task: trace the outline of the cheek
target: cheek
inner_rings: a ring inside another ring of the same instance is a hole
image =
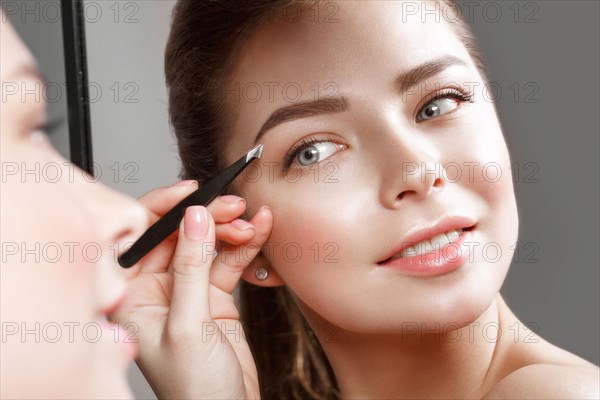
[[[24,377],[36,377],[36,387],[43,391],[57,386],[72,389],[78,396],[84,393],[69,377],[85,375],[90,368],[93,352],[84,335],[83,327],[93,321],[92,289],[95,266],[82,262],[81,243],[88,240],[83,230],[81,236],[69,232],[69,216],[43,212],[50,209],[61,210],[50,204],[42,207],[38,204],[28,204],[28,190],[22,187],[18,192],[21,201],[14,203],[15,198],[11,197],[10,205],[3,203],[3,208],[25,211],[10,222],[3,240],[16,244],[17,254],[4,257],[2,269],[2,312],[3,320],[17,325],[20,332],[10,338],[6,359],[18,366],[12,372],[14,378],[13,387],[25,386],[31,383],[18,381]],[[55,202],[56,196],[48,196],[46,201]],[[22,332],[30,332],[23,341]],[[59,368],[47,368],[61,364]],[[90,336],[96,335],[91,328]]]
[[[43,170],[45,152],[36,150],[36,146],[27,146],[29,157],[23,159],[19,165],[35,170],[34,166],[39,166],[40,174],[35,173],[11,176],[2,186],[2,233],[3,241],[12,245],[10,254],[3,261],[8,269],[15,270],[11,282],[20,282],[14,285],[10,297],[27,299],[23,302],[15,302],[25,315],[47,319],[68,319],[74,316],[81,318],[93,318],[93,279],[98,266],[96,262],[100,246],[95,238],[90,218],[81,212],[82,208],[69,194],[77,183],[68,182],[68,170],[62,170],[62,179],[58,182],[44,178]],[[51,160],[57,165],[63,165],[61,160]],[[9,215],[8,210],[13,210]]]
[[[263,252],[286,281],[291,283],[295,277],[313,269],[324,274],[331,266],[353,256],[352,248],[356,250],[360,222],[363,214],[364,202],[357,200],[355,186],[343,179],[330,183],[323,182],[315,183],[311,177],[306,176],[302,180],[293,183],[279,182],[271,183],[247,196],[249,207],[256,208],[263,204],[271,206],[273,214],[273,229]]]
[[[510,208],[511,204],[515,203],[514,192],[510,160],[506,146],[503,140],[496,140],[491,146],[489,141],[484,142],[469,160],[472,163],[468,166],[468,170],[463,179],[471,189],[484,200],[491,209],[497,211]],[[497,137],[502,137],[500,132]]]
[[[94,242],[85,230],[71,233],[69,215],[57,215],[39,212],[40,207],[26,206],[27,202],[21,202],[15,209],[26,209],[31,212],[21,215],[18,223],[13,226],[7,239],[16,245],[16,254],[6,257],[6,262],[3,266],[3,281],[11,284],[3,287],[3,298],[10,299],[10,304],[5,315],[16,321],[45,324],[50,323],[65,327],[64,323],[77,321],[82,325],[94,321],[94,280],[98,266],[94,262],[96,251]],[[70,360],[79,359],[82,368],[86,361],[80,358],[85,356],[76,344],[64,348],[49,357],[58,359],[64,355]],[[61,346],[54,346],[57,350]]]
[[[494,213],[503,211],[515,214],[509,221],[516,224],[516,205],[512,178],[511,163],[506,143],[493,104],[480,99],[474,109],[469,111],[469,123],[461,128],[461,139],[458,145],[449,145],[445,163],[452,165],[447,172],[451,181],[469,189],[483,200],[489,208],[487,212]]]
[[[351,202],[347,201],[350,190],[340,183],[325,184],[327,183],[316,184],[311,182],[299,182],[279,188],[279,192],[287,195],[279,201],[271,199],[265,201],[271,203],[274,216],[274,226],[269,242],[282,248],[297,247],[302,252],[301,261],[308,264],[322,262],[322,257],[317,256],[323,248],[330,244],[339,245],[340,238],[344,238],[357,219],[360,202]],[[274,254],[284,263],[292,261],[285,253],[279,252]]]
[[[494,280],[499,285],[505,277],[511,262],[517,240],[519,223],[511,167],[511,163],[506,143],[494,110],[493,105],[488,103],[481,106],[465,131],[465,143],[455,149],[454,159],[462,168],[462,177],[455,183],[471,197],[479,213],[478,229],[480,233],[477,254],[480,261],[487,265],[490,281]],[[496,251],[500,252],[500,259],[494,262],[486,263],[485,253],[488,259],[496,259]],[[484,248],[498,249],[486,254]]]
[[[247,197],[249,204],[256,206],[267,204],[272,207],[274,219],[274,225],[267,244],[263,248],[263,252],[273,267],[286,283],[289,289],[311,308],[317,311],[327,319],[344,325],[349,323],[343,309],[357,301],[356,290],[364,281],[368,269],[370,244],[363,237],[368,238],[367,229],[361,229],[362,225],[367,223],[368,216],[364,209],[369,194],[367,190],[357,193],[356,186],[341,177],[338,183],[316,183],[312,180],[290,184],[273,184],[258,195]]]
[[[2,315],[4,320],[17,324],[20,331],[38,332],[29,334],[22,340],[19,334],[11,336],[6,357],[17,365],[23,365],[12,372],[15,378],[14,387],[18,387],[21,377],[38,377],[36,385],[42,391],[59,385],[73,391],[73,397],[80,397],[87,389],[77,384],[90,375],[97,358],[94,339],[97,335],[95,317],[95,279],[99,265],[99,244],[89,217],[81,211],[82,207],[69,195],[77,183],[49,182],[31,175],[12,177],[2,184],[2,239],[5,250],[10,245],[9,253],[3,254],[2,277]],[[35,165],[35,158],[23,160],[28,165]],[[76,383],[69,378],[74,376],[82,378]],[[60,368],[49,369],[47,367],[60,364]],[[39,343],[34,339],[39,335]],[[63,170],[63,177],[68,172]]]

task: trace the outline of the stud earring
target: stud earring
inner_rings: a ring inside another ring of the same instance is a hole
[[[269,274],[268,270],[266,268],[262,267],[259,268],[255,270],[255,276],[258,280],[263,281],[268,278]]]

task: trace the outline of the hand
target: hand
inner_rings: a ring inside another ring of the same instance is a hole
[[[236,218],[244,213],[246,206],[244,199],[234,196],[224,196],[216,199],[205,209],[198,206],[188,208],[179,230],[154,249],[137,264],[127,270],[129,284],[128,295],[111,317],[122,325],[129,323],[138,328],[135,335],[139,348],[138,365],[159,397],[196,398],[223,398],[232,399],[261,398],[256,367],[242,329],[232,293],[244,270],[258,253],[266,240],[272,227],[272,215],[268,207],[261,208],[249,223]],[[198,188],[196,183],[157,189],[139,198],[150,212],[152,224],[182,199]],[[214,259],[215,237],[220,241],[219,255]],[[200,221],[202,214],[206,217],[204,223]]]

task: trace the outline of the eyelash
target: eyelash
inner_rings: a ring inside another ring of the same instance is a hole
[[[437,93],[424,101],[423,105],[419,107],[417,116],[423,108],[430,103],[438,100],[451,97],[459,100],[462,102],[474,103],[474,93],[455,88],[447,88],[442,91]],[[295,159],[302,150],[315,144],[325,142],[330,142],[331,140],[318,139],[313,137],[303,139],[298,143],[292,147],[286,156],[284,162],[284,171],[287,171],[291,166]]]
[[[59,120],[54,120],[49,122],[44,128],[44,131],[47,135],[52,136],[56,133],[56,129],[61,125],[62,121],[63,120],[57,119]]]
[[[57,127],[61,124],[61,120],[55,121],[57,120],[41,125],[35,128],[32,132],[42,132],[44,135],[49,136],[54,136],[55,132],[54,132]]]
[[[421,110],[427,105],[432,102],[442,99],[447,98],[454,98],[460,100],[461,102],[465,102],[474,103],[474,93],[457,88],[446,88],[441,91],[436,93],[432,96],[426,99],[418,109],[417,115],[419,115]]]

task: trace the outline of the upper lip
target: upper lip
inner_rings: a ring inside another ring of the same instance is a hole
[[[410,230],[408,234],[400,241],[400,243],[391,250],[380,263],[387,261],[389,259],[396,254],[400,253],[407,248],[425,240],[429,240],[439,234],[452,230],[465,229],[472,228],[476,223],[474,219],[466,216],[448,216],[440,219],[432,225],[423,227],[424,226],[417,226]]]

